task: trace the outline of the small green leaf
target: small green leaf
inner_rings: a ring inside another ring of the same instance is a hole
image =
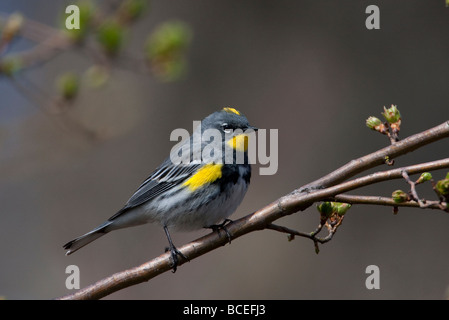
[[[153,72],[162,80],[167,81],[176,80],[183,74],[186,69],[185,54],[190,44],[192,37],[192,31],[188,25],[179,21],[171,21],[161,24],[148,38],[145,45],[145,54]]]
[[[114,20],[108,20],[100,26],[97,36],[98,41],[101,45],[106,53],[112,56],[116,55],[121,48],[123,44],[124,36],[125,32],[124,31],[124,27]]]
[[[58,81],[58,85],[61,94],[65,99],[70,100],[74,98],[77,95],[79,87],[79,79],[77,75],[71,72],[67,72],[59,77],[57,81]]]

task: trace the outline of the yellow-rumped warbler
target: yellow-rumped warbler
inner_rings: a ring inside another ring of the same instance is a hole
[[[105,222],[88,233],[73,240],[64,245],[68,255],[109,232],[114,230],[153,222],[157,222],[162,225],[168,239],[173,265],[173,270],[175,273],[178,261],[177,254],[188,260],[174,245],[169,234],[169,229],[182,230],[193,230],[203,228],[224,228],[224,224],[229,216],[235,211],[243,199],[250,183],[251,169],[248,159],[248,132],[258,130],[249,124],[247,118],[235,108],[227,107],[206,117],[194,131],[190,138],[183,141],[173,148],[170,156],[148,177],[131,197],[123,208]],[[208,132],[210,136],[211,131],[220,135],[208,140],[201,138]],[[203,153],[207,148],[206,157]],[[173,159],[181,160],[175,163]],[[222,224],[216,224],[224,220]]]

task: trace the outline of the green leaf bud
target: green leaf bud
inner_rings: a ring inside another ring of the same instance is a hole
[[[416,184],[418,184],[428,181],[432,179],[432,175],[428,172],[425,172],[421,174],[421,175],[416,182]]]
[[[440,194],[444,196],[445,196],[449,195],[449,178],[445,178],[447,179],[438,180],[435,186],[436,191]]]
[[[392,193],[392,197],[395,203],[402,203],[408,201],[409,199],[408,194],[401,190],[397,190]]]
[[[371,129],[376,130],[375,128],[378,126],[382,124],[381,120],[376,117],[372,116],[370,116],[366,121],[366,126]]]
[[[330,217],[333,212],[333,207],[331,202],[322,202],[321,204],[317,205],[317,210],[319,211],[322,216],[326,217]]]
[[[388,122],[392,124],[392,123],[396,123],[400,121],[401,120],[401,116],[399,111],[395,105],[393,105],[388,109],[387,110],[384,106],[384,111],[382,114],[387,121]]]
[[[353,205],[346,203],[334,202],[332,203],[333,209],[333,211],[336,212],[339,216],[343,216],[351,207]]]

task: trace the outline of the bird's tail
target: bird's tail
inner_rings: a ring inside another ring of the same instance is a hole
[[[108,232],[105,227],[109,226],[112,222],[110,221],[106,221],[106,222],[93,230],[67,243],[62,247],[67,250],[66,255],[69,255],[73,253],[86,245],[104,235]]]

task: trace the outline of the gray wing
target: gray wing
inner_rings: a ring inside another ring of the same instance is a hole
[[[185,152],[181,154],[180,164],[174,165],[169,156],[141,185],[128,201],[123,208],[110,218],[109,220],[113,220],[118,216],[133,208],[153,199],[159,195],[181,183],[189,177],[201,166],[201,162],[197,162],[192,159],[192,152]],[[179,153],[186,144],[190,144],[190,150],[196,150],[196,147],[202,150],[202,143],[201,139],[194,139],[194,136],[200,134],[201,126],[198,126],[190,138],[182,141],[174,147],[172,152]],[[199,146],[197,141],[201,144]]]
[[[172,188],[185,180],[195,171],[200,167],[200,164],[195,164],[191,163],[187,165],[183,164],[175,165],[168,159],[146,179],[128,201],[123,208],[110,218],[109,221],[114,219],[128,210],[153,199],[164,192]]]

